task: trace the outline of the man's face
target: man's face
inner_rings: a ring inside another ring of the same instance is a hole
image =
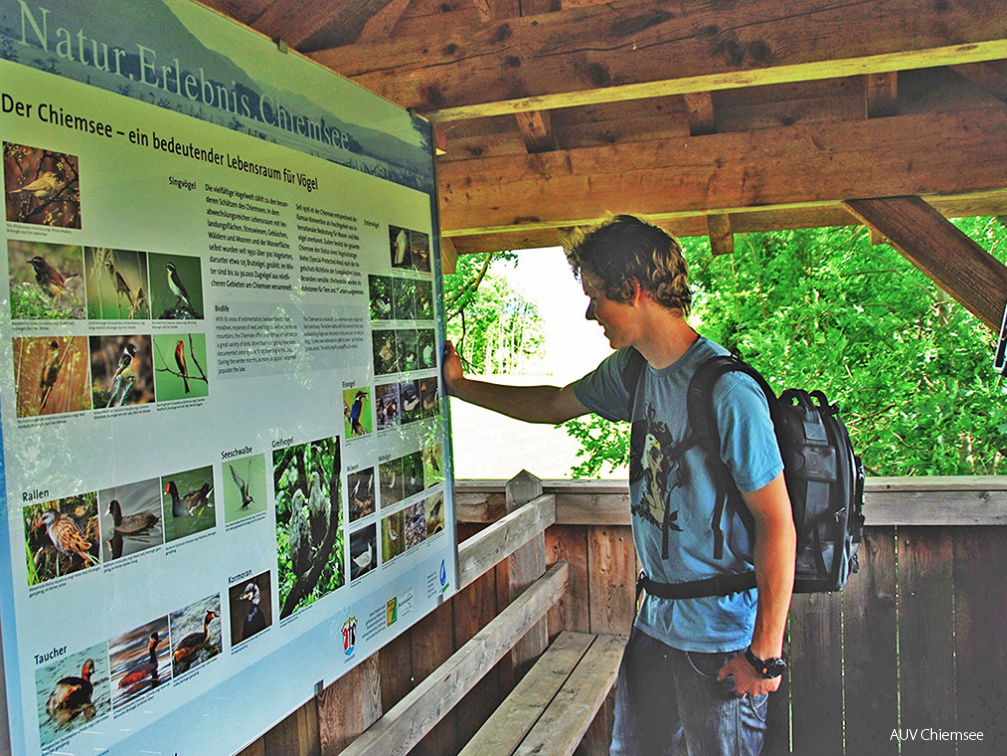
[[[607,297],[601,280],[585,269],[581,270],[581,280],[584,293],[589,299],[589,304],[585,315],[586,319],[596,321],[603,327],[604,333],[613,349],[618,349],[632,345],[635,339],[634,333],[636,307],[630,302],[618,302]]]

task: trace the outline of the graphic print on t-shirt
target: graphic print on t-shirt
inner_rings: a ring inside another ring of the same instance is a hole
[[[632,503],[632,512],[656,527],[663,528],[667,517],[667,530],[682,531],[676,523],[678,511],[669,512],[668,500],[673,489],[681,485],[680,464],[681,449],[676,449],[674,440],[665,423],[655,419],[655,410],[648,404],[645,410],[646,418],[632,422],[631,438],[630,482],[641,481],[641,494],[638,501]]]

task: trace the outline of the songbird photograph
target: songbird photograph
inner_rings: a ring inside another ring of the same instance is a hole
[[[109,652],[113,711],[162,686],[169,685],[173,676],[168,617],[163,616],[109,640]]]
[[[429,377],[418,381],[421,411],[420,414],[421,418],[426,419],[437,417],[440,411],[440,398],[437,377]]]
[[[3,142],[6,220],[10,222],[76,229],[81,229],[79,163],[77,156],[16,143]]]
[[[374,330],[372,334],[372,349],[375,374],[381,375],[399,372],[398,361],[396,355],[396,332],[389,330]]]
[[[428,234],[418,231],[410,230],[410,252],[412,267],[416,270],[423,272],[431,272],[430,251],[430,238]]]
[[[432,320],[434,316],[433,286],[431,281],[427,280],[416,281],[416,318],[420,320]]]
[[[274,450],[272,471],[275,504],[280,619],[284,618],[320,599],[344,585],[346,581],[344,563],[345,533],[341,521],[341,459],[340,438],[333,437]]]
[[[405,548],[407,550],[416,546],[423,542],[427,537],[426,508],[423,500],[408,506],[404,511],[405,527]]]
[[[153,368],[150,335],[137,334],[117,336],[89,336],[92,391],[92,401],[95,409],[102,409],[149,403],[155,401]]]
[[[86,411],[92,408],[92,398],[89,385],[88,337],[45,336],[41,337],[17,337],[12,340],[14,361],[16,399],[16,412],[18,417],[29,417]]]
[[[379,482],[380,504],[381,508],[388,508],[405,497],[404,487],[403,458],[397,458],[379,463]]]
[[[393,278],[393,318],[397,320],[415,320],[417,316],[417,280],[406,278]]]
[[[165,537],[167,543],[203,532],[216,526],[216,514],[213,467],[207,466],[162,476],[160,488]]]
[[[98,491],[101,537],[102,559],[106,562],[157,547],[164,543],[163,518],[159,479],[153,479],[121,485]]]
[[[176,611],[171,612],[169,616],[172,667],[174,679],[219,655],[223,651],[221,601],[220,594],[215,593]]]
[[[89,726],[111,712],[111,696],[107,645],[103,642],[81,650],[69,653],[44,666],[35,669],[35,689],[41,747],[46,750],[49,744],[81,728]]]
[[[162,320],[200,320],[204,318],[204,307],[201,262],[199,257],[182,255],[167,255],[159,253],[149,253],[148,257],[150,309],[152,318]]]
[[[423,473],[424,488],[429,488],[444,481],[442,446],[438,444],[425,447],[422,451]]]
[[[89,320],[145,320],[151,317],[146,293],[149,288],[147,280],[147,256],[144,252],[121,250],[104,247],[84,246],[84,263],[87,300],[87,316]]]
[[[364,517],[371,515],[375,512],[376,503],[375,482],[375,469],[372,467],[365,470],[349,473],[347,482],[349,522],[353,522]]]
[[[409,230],[404,228],[389,225],[390,260],[392,267],[407,269],[412,267],[410,251]]]
[[[444,496],[443,492],[438,492],[425,498],[426,520],[428,537],[432,536],[437,533],[445,529]]]
[[[272,626],[274,610],[271,589],[271,573],[267,571],[253,577],[240,581],[228,589],[228,595],[230,626],[230,639],[232,648],[237,645],[252,638]]]
[[[418,381],[406,381],[399,384],[400,412],[400,422],[404,424],[415,422],[423,418],[423,413],[421,401],[421,396]]]
[[[207,397],[209,393],[206,335],[202,333],[157,333],[152,336],[153,345],[155,392],[158,402]]]
[[[28,583],[31,586],[85,570],[100,564],[99,529],[96,492],[88,492],[57,500],[25,506],[22,511],[26,548]]]
[[[8,254],[11,300],[11,320],[68,320],[85,318],[85,286],[83,278],[84,258],[82,246],[54,244],[32,241],[12,240],[8,242]]]
[[[222,464],[222,482],[224,501],[225,524],[267,511],[266,491],[266,460],[264,454],[225,460]]]

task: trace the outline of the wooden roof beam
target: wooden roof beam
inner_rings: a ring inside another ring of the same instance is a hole
[[[1001,101],[1007,102],[1007,77],[993,66],[987,63],[958,64],[952,67],[955,72],[979,86]]]
[[[669,4],[658,0],[644,0],[590,6],[468,25],[431,24],[418,33],[368,44],[352,44],[312,53],[313,59],[398,103],[444,121],[798,81],[807,81],[1007,58],[1007,0],[988,0],[982,3],[920,3],[916,0],[804,0],[796,7],[769,0],[734,3]]]
[[[548,111],[528,111],[515,114],[519,130],[529,153],[534,153],[554,150],[558,148],[556,136],[552,128],[550,116]]]
[[[726,214],[711,214],[706,216],[708,231],[712,252],[714,256],[733,254],[734,250],[734,237],[732,229],[730,216]]]
[[[1007,268],[918,196],[849,200],[843,204],[856,216],[888,238],[893,247],[995,332],[999,331],[1007,299]]]
[[[898,114],[898,75],[896,71],[882,73],[868,74],[865,78],[865,109],[867,118],[891,117]]]
[[[440,163],[438,170],[441,227],[447,235],[458,236],[584,224],[611,212],[623,211],[669,219],[717,212],[728,213],[836,204],[852,196],[887,196],[1002,192],[1007,186],[1007,111],[1002,106],[940,114],[908,114],[886,119],[796,125],[774,128],[554,151],[525,156],[509,155]]]

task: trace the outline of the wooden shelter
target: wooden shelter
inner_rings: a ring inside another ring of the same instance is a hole
[[[202,0],[206,4],[434,122],[443,256],[555,245],[562,231],[614,212],[641,213],[680,236],[709,235],[716,253],[731,253],[735,232],[866,223],[992,329],[999,329],[1007,300],[1007,268],[949,224],[947,217],[1007,213],[1007,0],[616,0]],[[1003,753],[1007,743],[1002,714],[1007,675],[1005,494],[1001,479],[872,481],[864,572],[842,596],[796,597],[789,636],[795,671],[787,691],[775,697],[767,753],[898,754],[898,727],[984,731],[980,744],[928,743],[926,753]],[[538,574],[566,586],[560,600],[553,594],[546,637],[564,629],[597,634],[626,633],[631,619],[634,564],[627,517],[618,513],[626,488],[566,482],[545,487],[553,513],[517,546],[534,548],[477,572],[458,596],[251,746],[246,753],[457,753],[503,698],[536,650],[518,649],[449,711],[469,687],[422,706],[471,673],[470,643],[486,648],[482,632]],[[462,486],[464,538],[506,510],[502,482]],[[605,752],[605,708],[580,748],[591,753]],[[487,553],[485,541],[468,543],[466,555]],[[901,743],[901,753],[915,753],[921,744]],[[496,559],[515,551],[514,536]],[[546,573],[546,565],[563,562],[567,568]],[[549,509],[538,497],[535,514]]]
[[[597,219],[609,211],[642,213],[681,236],[709,234],[717,252],[730,252],[734,232],[867,223],[991,327],[999,328],[1007,296],[1007,271],[943,222],[942,217],[1007,213],[1007,6],[1005,0],[869,0],[736,1],[590,0],[205,0],[206,4],[434,122],[439,140],[438,181],[442,241],[449,254],[552,246],[561,230]]]

